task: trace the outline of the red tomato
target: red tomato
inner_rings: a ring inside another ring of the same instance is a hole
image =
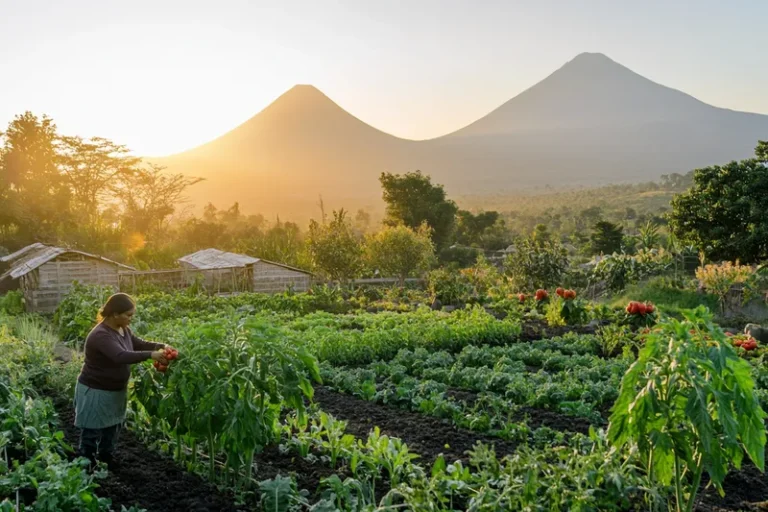
[[[648,314],[652,314],[655,310],[655,306],[651,303],[649,302],[645,304],[646,311]]]
[[[576,298],[576,294],[575,290],[569,290],[571,289],[565,291],[565,298],[567,299],[571,299],[571,300]]]
[[[525,294],[521,293],[518,296],[519,302],[524,303],[527,298]]]
[[[564,288],[560,287],[559,286],[556,290],[556,294],[562,298],[566,297],[565,296],[565,292]]]
[[[638,302],[636,307],[637,309],[637,314],[642,315],[646,315],[647,311],[646,305],[642,303]]]

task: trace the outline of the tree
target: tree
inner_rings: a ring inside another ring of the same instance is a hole
[[[122,185],[141,173],[140,166],[142,159],[130,156],[128,148],[104,138],[97,137],[87,140],[80,137],[71,137],[65,136],[58,139],[59,164],[72,195],[73,206],[86,222],[95,223],[103,203],[115,203],[114,195],[120,192]]]
[[[672,201],[672,210],[668,215],[670,229],[680,239],[695,246],[710,260],[739,260],[744,263],[754,263],[768,258],[768,173],[763,162],[757,159],[738,160],[721,166],[712,166],[695,170],[692,187],[685,192],[675,196]]]
[[[385,224],[392,226],[402,224],[416,231],[425,221],[432,230],[432,240],[438,249],[444,248],[449,242],[454,229],[456,215],[458,208],[453,201],[446,199],[446,195],[442,185],[432,185],[430,177],[422,175],[420,171],[415,171],[401,176],[388,173],[381,173],[380,180],[383,190],[383,198],[386,204],[386,215]]]
[[[355,216],[355,226],[357,230],[361,233],[366,233],[370,229],[371,223],[371,214],[363,209],[359,209]]]
[[[758,141],[758,144],[755,150],[756,158],[761,161],[768,162],[768,141]]]
[[[640,233],[638,237],[638,240],[642,248],[647,249],[652,249],[658,245],[660,240],[659,228],[658,225],[650,221],[648,221],[645,226],[640,229]]]
[[[0,219],[6,228],[13,226],[19,245],[33,241],[53,238],[59,226],[68,220],[69,214],[70,191],[58,168],[58,156],[56,152],[57,129],[52,120],[45,116],[39,118],[30,112],[14,117],[5,133],[0,133],[4,143],[0,151]]]
[[[333,213],[333,218],[330,223],[320,224],[314,220],[311,221],[307,240],[308,248],[314,264],[331,279],[344,283],[358,275],[362,268],[363,245],[346,217],[346,212],[342,209]]]
[[[430,237],[430,229],[425,223],[415,231],[403,225],[386,227],[377,233],[369,236],[366,242],[366,256],[370,266],[379,270],[385,275],[398,276],[400,288],[404,286],[406,278],[420,271],[426,271],[434,260],[434,247]]]
[[[253,256],[294,266],[300,268],[311,269],[311,257],[306,254],[309,249],[306,244],[298,224],[291,222],[282,222],[278,217],[275,223],[265,231],[264,235],[256,240],[254,244],[246,253]]]
[[[497,250],[502,249],[509,245],[510,241],[509,234],[504,221],[496,211],[479,212],[477,215],[465,210],[459,210],[456,217],[456,241],[464,246],[480,247],[491,250]]]
[[[611,254],[621,251],[623,238],[623,227],[606,221],[598,221],[594,226],[592,234],[590,238],[591,250],[593,254]]]
[[[177,207],[183,200],[184,191],[191,186],[203,180],[189,177],[180,174],[172,175],[163,173],[163,168],[155,165],[151,165],[146,168],[137,169],[117,192],[117,196],[123,205],[124,225],[130,230],[145,234],[158,232],[167,218],[174,213]]]

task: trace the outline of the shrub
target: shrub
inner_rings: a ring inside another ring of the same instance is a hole
[[[2,296],[0,296],[0,312],[15,316],[23,314],[25,310],[25,304],[23,295],[21,291],[15,290],[9,292]]]
[[[568,270],[568,258],[566,250],[560,243],[545,239],[524,238],[516,244],[516,251],[508,255],[504,264],[505,272],[509,277],[513,285],[522,290],[533,290],[541,288],[551,288],[560,284]]]

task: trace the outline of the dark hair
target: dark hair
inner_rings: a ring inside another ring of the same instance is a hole
[[[104,305],[99,311],[97,320],[100,322],[109,317],[127,312],[135,308],[135,301],[128,295],[124,293],[116,293],[109,297],[109,298]]]

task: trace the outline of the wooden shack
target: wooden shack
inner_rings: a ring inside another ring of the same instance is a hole
[[[227,252],[216,249],[210,248],[190,254],[179,259],[179,263],[185,268],[203,270],[211,275],[210,279],[216,279],[220,273],[230,273],[230,269],[238,267],[249,269],[252,275],[252,284],[251,291],[262,293],[278,293],[283,292],[290,288],[298,292],[306,291],[310,288],[312,280],[311,273],[282,264],[245,255]]]
[[[41,313],[50,313],[54,311],[74,283],[106,285],[118,289],[119,283],[118,274],[120,270],[134,270],[133,268],[103,257],[76,250],[35,243],[7,256],[0,258],[0,262],[6,270],[0,277],[0,289],[7,290],[20,289],[24,295],[27,311]]]

